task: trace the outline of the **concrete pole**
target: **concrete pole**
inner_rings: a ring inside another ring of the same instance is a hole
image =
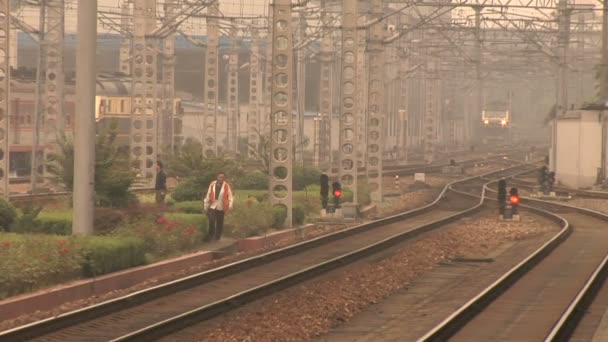
[[[46,49],[45,27],[46,13],[46,2],[42,2],[40,5],[40,14],[39,35],[40,39],[39,44],[39,53],[36,74],[36,82],[34,114],[34,119],[33,142],[31,158],[31,191],[32,197],[36,190],[38,174],[38,165],[39,161],[37,151],[40,144],[40,124],[41,118],[44,112],[42,105],[43,87],[43,69],[45,65]]]
[[[602,44],[601,63],[600,63],[602,71],[600,74],[601,75],[600,84],[600,91],[599,96],[601,100],[608,98],[608,6],[606,2],[603,3],[602,22]]]
[[[95,142],[95,104],[96,82],[97,14],[97,0],[78,0],[78,7],[76,66],[76,116],[74,152],[74,169],[73,220],[72,233],[77,234],[91,234],[93,230],[94,208]]]
[[[569,15],[567,7],[567,0],[559,0],[558,4],[559,22],[558,41],[559,51],[557,97],[557,109],[556,116],[553,120],[552,126],[551,143],[550,170],[554,172],[556,171],[557,145],[557,117],[558,117],[567,110],[568,103],[567,90],[567,63],[569,20]]]
[[[358,0],[343,0],[342,38],[341,91],[340,95],[341,111],[341,116],[339,126],[339,157],[340,161],[339,166],[339,179],[342,184],[353,192],[353,202],[358,204],[357,193],[357,181],[358,173],[357,167],[358,137],[359,133],[358,128],[358,110],[359,100],[355,97],[359,96],[357,83],[358,79],[356,72],[358,64],[358,34],[357,30]]]
[[[306,90],[305,92],[306,84],[306,48],[300,48],[297,53],[297,101],[298,101],[296,106],[298,121],[297,119],[296,142],[296,164],[303,166],[304,164],[304,124],[305,108]],[[305,13],[301,11],[299,19],[298,32],[300,43],[306,39],[306,26],[307,28]]]
[[[0,96],[2,96],[0,104],[0,110],[4,115],[0,118],[1,128],[4,134],[0,138],[0,174],[1,186],[4,198],[8,201],[10,193],[9,185],[10,163],[9,153],[10,145],[9,140],[11,137],[9,117],[10,105],[10,74],[9,70],[10,62],[10,57],[13,53],[11,44],[10,15],[10,3],[8,0],[0,1],[0,29],[4,30],[5,34],[3,37],[0,37],[0,52],[2,52],[0,59]]]
[[[468,141],[474,143],[477,136],[476,125],[479,121],[483,107],[483,89],[482,70],[483,58],[481,50],[481,15],[482,7],[474,7],[475,15],[475,55],[476,63],[475,67],[476,75],[476,87],[474,108],[474,112],[469,117],[468,125],[470,134],[468,137]]]
[[[368,110],[365,135],[366,139],[367,150],[365,155],[366,163],[367,181],[370,187],[370,192],[371,200],[376,203],[383,201],[382,173],[383,169],[383,154],[385,142],[385,128],[386,123],[385,119],[387,112],[384,106],[384,72],[385,60],[383,43],[384,33],[384,25],[381,21],[369,27],[367,49],[369,56],[369,71],[367,92],[368,100]],[[383,0],[372,0],[370,4],[371,8],[371,19],[379,19],[383,13]]]
[[[287,227],[293,226],[292,213],[293,204],[292,197],[293,161],[293,117],[292,113],[293,95],[293,31],[291,18],[292,10],[290,0],[275,0],[272,21],[272,58],[274,62],[272,66],[271,105],[271,147],[270,170],[270,197],[272,206],[283,206],[287,211]]]

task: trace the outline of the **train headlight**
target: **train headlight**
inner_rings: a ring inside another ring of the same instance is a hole
[[[487,119],[485,119],[484,122],[485,125],[488,125],[489,124],[489,120]]]
[[[502,121],[501,119],[501,124],[502,126],[506,126],[507,122],[507,121],[503,119]]]

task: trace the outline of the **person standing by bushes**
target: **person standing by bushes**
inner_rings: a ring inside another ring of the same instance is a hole
[[[163,169],[163,164],[161,161],[157,161],[156,166],[157,171],[155,185],[156,199],[156,203],[159,205],[164,204],[164,202],[167,190],[166,179],[166,175]]]
[[[203,202],[203,209],[207,212],[209,224],[209,228],[208,233],[204,240],[209,242],[211,239],[220,240],[222,236],[225,212],[233,208],[233,195],[229,184],[225,180],[225,174],[221,172],[217,175],[217,179],[211,183]]]

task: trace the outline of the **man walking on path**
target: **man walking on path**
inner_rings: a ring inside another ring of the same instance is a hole
[[[208,217],[209,229],[207,236],[205,237],[205,241],[210,241],[211,239],[220,240],[222,236],[225,212],[232,209],[233,205],[233,195],[230,186],[225,180],[225,174],[222,172],[218,174],[216,181],[211,182],[207,193],[204,199],[204,209],[207,213]]]
[[[166,179],[166,175],[163,169],[163,164],[161,161],[157,161],[157,166],[156,164],[157,171],[155,185],[156,199],[156,203],[160,205],[164,204],[165,198],[167,191]]]

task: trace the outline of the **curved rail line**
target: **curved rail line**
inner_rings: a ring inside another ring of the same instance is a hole
[[[527,209],[549,217],[558,218],[563,222],[564,228],[549,241],[530,255],[523,261],[514,267],[440,323],[417,341],[444,341],[454,336],[510,288],[520,279],[530,273],[541,262],[559,247],[573,231],[567,219],[563,217],[569,212],[592,217],[604,221],[608,221],[608,215],[591,210],[554,202],[540,200],[523,197],[528,205],[521,205]],[[569,304],[552,325],[544,341],[566,341],[573,332],[588,306],[592,301],[594,296],[601,287],[608,274],[608,253],[606,253],[588,277]],[[565,212],[561,215],[555,214],[557,213]]]
[[[455,181],[445,186],[440,194],[432,203],[417,209],[320,237],[204,272],[85,308],[0,333],[0,341],[9,340],[23,340],[42,336],[124,310],[135,307],[144,303],[234,275],[311,249],[374,229],[373,234],[379,228],[383,227],[428,213],[435,209],[447,192],[451,184],[466,182],[484,176],[493,176],[502,177],[501,173],[508,173],[521,168],[529,168],[529,165],[518,165],[513,167]],[[135,333],[131,333],[115,340],[127,340],[166,334],[168,331],[178,329],[204,317],[210,317],[229,310],[246,302],[267,294],[279,288],[283,288],[358,259],[397,243],[455,220],[478,210],[483,202],[481,199],[476,205],[467,209],[451,214],[441,218],[389,237],[357,250],[323,262],[315,266],[304,269],[261,286],[256,287],[205,306],[152,325]]]

